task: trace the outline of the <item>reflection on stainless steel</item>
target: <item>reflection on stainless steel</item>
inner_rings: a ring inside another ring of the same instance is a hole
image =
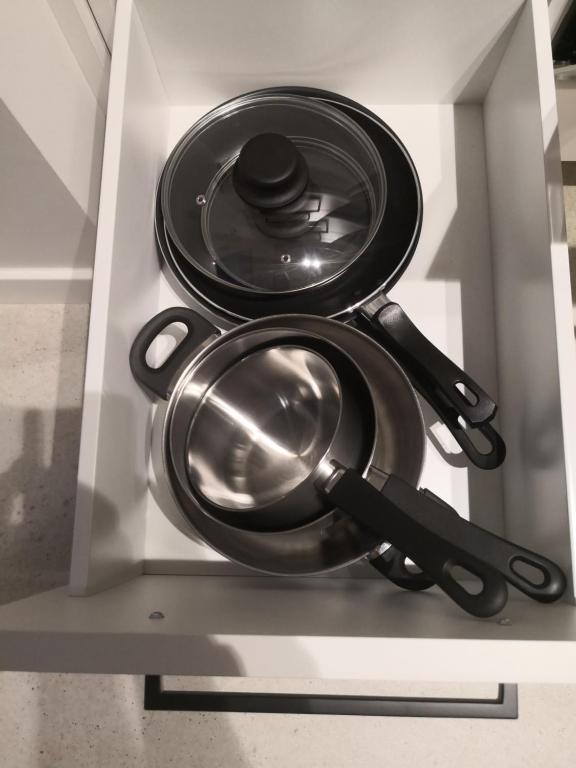
[[[319,465],[316,474],[315,485],[325,493],[329,493],[345,471],[345,469],[337,462],[324,459]]]
[[[214,505],[228,509],[254,509],[263,507],[283,498],[310,476],[330,448],[339,424],[341,408],[341,394],[338,378],[332,366],[318,354],[308,349],[292,346],[282,346],[260,350],[249,355],[223,373],[202,398],[189,428],[187,450],[188,471],[193,487]]]

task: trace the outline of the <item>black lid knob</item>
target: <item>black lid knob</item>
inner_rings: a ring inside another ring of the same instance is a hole
[[[233,170],[233,181],[236,192],[249,205],[261,209],[276,209],[292,203],[300,197],[306,188],[308,180],[308,170],[306,162],[292,141],[280,134],[264,133],[251,138],[242,148]]]

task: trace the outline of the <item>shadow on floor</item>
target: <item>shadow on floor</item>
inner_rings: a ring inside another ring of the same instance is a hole
[[[3,383],[7,396],[3,410],[4,437],[2,469],[0,476],[0,549],[2,560],[2,577],[0,581],[0,604],[16,600],[67,582],[71,548],[81,419],[81,401],[88,308],[82,305],[44,306],[22,306],[7,307],[6,327],[14,338],[4,339],[3,350],[5,370]]]

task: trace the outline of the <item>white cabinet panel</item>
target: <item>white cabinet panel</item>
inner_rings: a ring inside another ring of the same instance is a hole
[[[63,3],[58,0],[23,0],[16,3],[3,3],[0,12],[0,93],[3,101],[0,116],[3,180],[0,205],[0,301],[46,301],[87,300],[94,255],[104,133],[109,57],[95,24],[84,3]]]
[[[148,444],[153,409],[130,375],[127,352],[139,327],[162,307],[186,301],[161,270],[153,239],[154,194],[161,167],[178,137],[194,117],[245,88],[284,83],[313,83],[365,101],[404,138],[416,161],[425,197],[425,220],[421,240],[408,274],[395,290],[435,341],[497,395],[510,459],[490,477],[455,460],[448,464],[430,450],[425,470],[426,483],[480,523],[513,534],[519,542],[553,555],[571,572],[576,454],[571,437],[574,416],[570,403],[576,384],[565,239],[546,0],[468,3],[464,14],[457,0],[412,3],[409,12],[397,3],[296,2],[293,13],[310,23],[297,24],[264,0],[199,4],[176,0],[120,0],[117,11],[90,332],[71,586],[74,599],[60,590],[0,609],[0,661],[6,668],[239,675],[458,680],[543,681],[576,680],[576,611],[570,601],[546,607],[521,599],[511,600],[503,618],[483,622],[464,614],[439,593],[407,594],[356,570],[317,579],[274,579],[255,575],[231,576],[228,566],[166,519],[167,512],[149,490]],[[406,62],[406,34],[415,54]],[[148,616],[159,609],[166,618],[155,622]]]

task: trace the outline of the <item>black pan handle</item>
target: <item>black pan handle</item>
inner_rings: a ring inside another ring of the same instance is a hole
[[[525,594],[538,602],[549,603],[558,600],[563,594],[567,586],[565,575],[559,566],[549,559],[524,548],[490,532],[473,523],[464,521],[453,508],[428,489],[422,489],[421,493],[443,507],[444,525],[450,525],[450,518],[457,531],[453,535],[459,543],[467,544],[469,536],[474,536],[474,542],[482,546],[483,559],[502,574],[507,581]]]
[[[419,331],[399,305],[392,302],[382,305],[382,297],[361,307],[360,315],[367,321],[379,339],[404,367],[424,395],[429,391],[441,393],[443,397],[469,425],[476,426],[481,425],[493,419],[497,409],[496,404],[478,384],[440,351]],[[470,394],[470,398],[464,395],[458,388],[458,384],[464,385]]]
[[[474,539],[483,545],[483,557],[486,562],[502,574],[507,581],[522,592],[540,603],[552,603],[563,595],[566,589],[566,577],[561,568],[549,559],[487,531],[474,523],[468,523],[465,527],[459,528],[458,541],[466,541],[466,537],[471,527],[475,530]],[[455,524],[459,526],[462,519],[456,510],[429,490],[424,489],[420,492],[444,507],[444,514],[451,515]],[[524,567],[524,573],[519,567]]]
[[[220,336],[220,331],[202,316],[186,307],[174,307],[162,311],[145,324],[136,337],[132,345],[129,358],[132,374],[139,383],[163,399],[169,398],[177,374],[181,368],[207,338],[216,334]],[[183,323],[187,330],[186,336],[171,353],[161,366],[154,368],[147,364],[146,355],[151,344],[162,331],[173,323]]]
[[[491,423],[485,423],[476,428],[472,427],[465,428],[460,422],[458,412],[443,400],[439,393],[433,393],[429,390],[424,392],[417,382],[414,382],[417,389],[428,401],[439,417],[446,426],[471,462],[483,470],[494,469],[502,464],[506,456],[506,446],[504,441]],[[472,438],[479,434],[483,436],[488,448],[481,451],[477,446]]]
[[[455,534],[463,546],[468,546],[472,538],[482,548],[483,560],[500,572],[509,583],[534,600],[543,603],[555,602],[564,594],[567,584],[565,573],[557,564],[545,557],[511,542],[469,522],[464,527],[460,524],[464,521],[460,517]]]
[[[536,601],[544,603],[553,602],[561,597],[566,588],[566,578],[562,570],[550,560],[514,544],[473,524],[469,523],[475,530],[475,540],[479,543],[483,543],[483,559],[501,573],[508,582]],[[419,591],[427,589],[434,585],[434,581],[425,573],[410,571],[406,565],[406,555],[391,545],[385,552],[370,560],[370,564],[391,581],[401,588],[413,591]],[[421,493],[436,500],[455,518],[460,517],[456,511],[428,490],[422,490]],[[462,541],[466,542],[466,535],[470,529],[466,528]]]
[[[502,464],[506,455],[506,446],[501,436],[489,422],[474,428],[464,429],[457,419],[450,419],[441,408],[436,408],[437,413],[446,425],[468,458],[478,467],[485,470],[494,469]],[[471,438],[474,433],[481,433],[490,447],[486,452],[480,451]]]
[[[395,476],[389,476],[380,492],[362,478],[356,471],[347,469],[335,482],[331,481],[326,489],[330,501],[362,526],[397,547],[439,586],[453,601],[470,614],[480,617],[490,617],[502,610],[506,604],[508,595],[506,581],[499,572],[483,560],[481,547],[474,544],[463,547],[446,536],[445,526],[438,524],[435,513],[441,506]],[[457,565],[480,579],[482,585],[481,590],[475,594],[465,589],[454,576],[454,569]]]
[[[370,564],[383,575],[402,589],[413,591],[421,591],[431,588],[436,583],[426,573],[410,570],[406,564],[406,555],[393,546],[389,546],[385,551],[369,560]],[[428,489],[421,489],[420,493],[434,500],[443,506],[457,518],[459,513]]]
[[[560,567],[549,559],[493,534],[459,517],[449,505],[437,502],[433,495],[420,492],[396,476],[389,476],[380,492],[351,470],[347,470],[329,492],[330,500],[375,533],[382,535],[412,560],[462,607],[477,616],[489,616],[501,609],[506,601],[506,595],[502,593],[502,580],[505,579],[533,599],[546,603],[558,600],[566,590],[566,578]],[[450,572],[457,564],[481,579],[484,588],[479,594],[471,595],[456,582],[458,589],[454,590],[454,579]],[[534,570],[532,577],[523,570],[526,566]],[[466,595],[464,601],[459,597],[458,588]]]
[[[406,555],[393,546],[390,546],[386,551],[369,560],[370,565],[376,569],[390,581],[400,588],[411,591],[423,591],[432,587],[435,583],[428,575],[422,572],[416,572],[409,570],[406,564]]]

